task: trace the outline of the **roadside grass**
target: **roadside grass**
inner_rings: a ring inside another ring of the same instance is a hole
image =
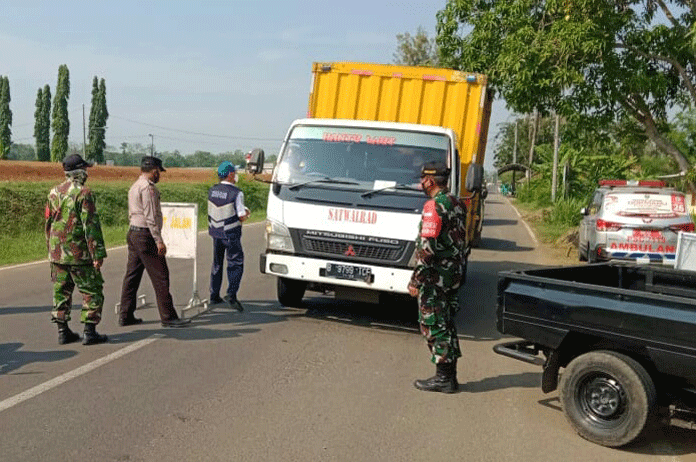
[[[20,236],[0,236],[0,266],[7,266],[30,262],[45,260],[47,259],[47,251],[46,242],[43,230],[32,230],[26,232]],[[128,231],[128,225],[120,225],[116,226],[105,226],[102,230],[104,237],[106,247],[109,248],[126,245],[126,235]],[[266,220],[266,215],[265,210],[252,212],[250,217],[245,223],[252,223]],[[199,219],[198,226],[199,231],[207,229],[207,222]]]
[[[44,233],[44,210],[47,194],[56,183],[42,182],[1,182],[0,187],[0,210],[4,210],[0,217],[0,267],[47,259],[47,251]],[[111,181],[113,182],[90,182],[88,186],[94,191],[97,202],[97,207],[107,248],[124,245],[128,228],[127,195],[131,182]],[[198,230],[207,229],[207,190],[214,182],[208,183],[165,183],[159,186],[163,202],[194,202],[198,204]],[[269,188],[268,184],[248,180],[240,179],[238,186],[245,192],[245,204],[253,211],[247,223],[265,220],[265,209]]]

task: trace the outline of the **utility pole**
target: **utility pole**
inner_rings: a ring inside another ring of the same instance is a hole
[[[517,156],[518,134],[518,123],[519,119],[516,119],[515,122],[514,138],[513,159],[513,164],[517,164]],[[516,187],[515,188],[516,176],[516,172],[513,168],[512,175],[512,179],[511,192],[514,194]]]
[[[560,119],[558,113],[555,113],[554,145],[553,160],[552,182],[551,191],[551,198],[553,204],[556,200],[557,180],[557,176],[559,148],[559,129]]]
[[[154,156],[154,136],[153,134],[149,134],[149,135],[151,138],[151,156]]]
[[[83,120],[83,158],[87,159],[86,158],[86,143],[85,114],[85,109],[84,104],[82,104]]]

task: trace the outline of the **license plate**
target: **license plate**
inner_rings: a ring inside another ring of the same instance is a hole
[[[369,281],[371,278],[371,268],[367,267],[358,266],[342,264],[328,263],[327,262],[325,270],[325,276],[340,279]]]

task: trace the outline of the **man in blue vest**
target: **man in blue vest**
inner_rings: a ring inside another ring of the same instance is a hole
[[[242,277],[244,256],[241,242],[242,224],[249,216],[249,209],[244,206],[244,199],[243,192],[234,185],[236,176],[236,167],[230,162],[226,161],[219,165],[217,172],[220,182],[210,188],[208,196],[208,215],[209,233],[213,240],[213,257],[210,286],[210,303],[214,304],[226,301],[231,307],[239,312],[243,312],[243,307],[236,297]],[[225,257],[226,255],[228,284],[227,294],[224,299],[220,297]]]

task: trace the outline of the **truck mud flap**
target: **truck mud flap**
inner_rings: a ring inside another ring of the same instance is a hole
[[[560,355],[556,350],[552,350],[546,360],[543,366],[542,382],[541,386],[543,393],[548,393],[557,389],[558,385],[558,372],[560,365]]]
[[[535,347],[533,343],[525,341],[515,341],[494,345],[493,350],[495,353],[535,365],[542,366],[546,363],[545,359],[539,356],[539,349]]]

